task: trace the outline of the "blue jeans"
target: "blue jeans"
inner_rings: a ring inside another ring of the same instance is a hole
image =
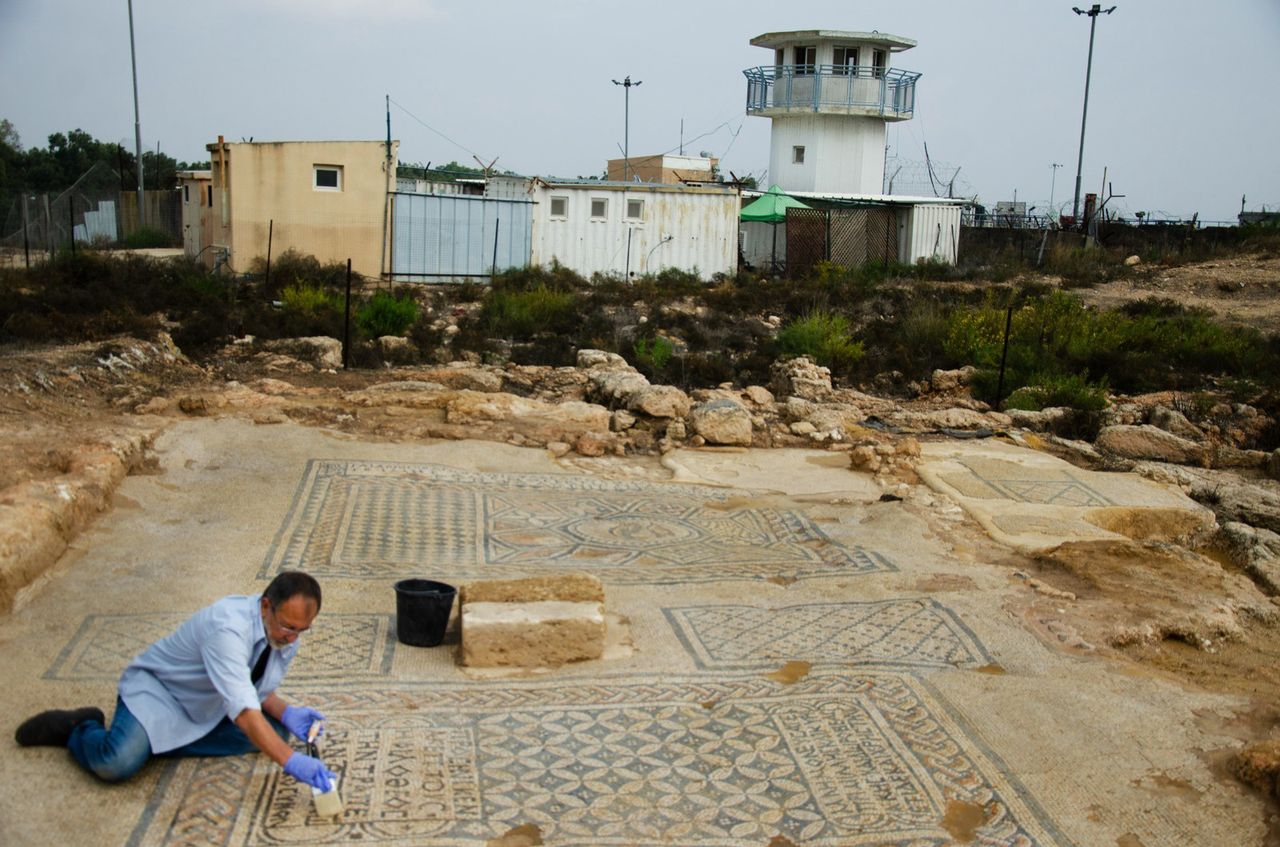
[[[83,722],[73,730],[67,748],[78,764],[104,781],[120,782],[134,775],[153,755],[145,730],[119,696],[109,730],[95,721]],[[214,756],[242,755],[257,749],[245,734],[229,719],[224,717],[208,734],[184,746],[158,755],[165,757]],[[264,714],[274,730],[285,740],[289,740],[288,730],[272,717]]]

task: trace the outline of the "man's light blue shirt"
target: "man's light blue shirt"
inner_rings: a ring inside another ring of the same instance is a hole
[[[298,648],[298,641],[272,652],[263,675],[255,686],[250,680],[251,670],[264,649],[270,649],[260,610],[261,595],[245,596],[237,595],[224,598],[195,613],[173,633],[152,645],[129,664],[119,683],[119,695],[145,730],[153,753],[158,754],[179,748],[208,734],[224,717],[234,720],[245,709],[261,710],[261,702],[280,684]]]

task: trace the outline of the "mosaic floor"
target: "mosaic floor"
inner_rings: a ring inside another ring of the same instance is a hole
[[[433,465],[317,460],[310,462],[288,516],[260,574],[264,579],[281,570],[302,569],[322,578],[384,579],[435,572],[460,580],[531,575],[541,570],[586,569],[612,584],[670,584],[785,575],[795,578],[872,573],[893,568],[875,553],[838,544],[800,512],[765,508],[729,509],[724,504],[745,492],[696,486],[610,480],[574,475],[480,473]]]
[[[778,835],[805,847],[938,847],[956,842],[943,823],[954,803],[981,811],[976,843],[991,847],[1070,847],[1043,811],[928,679],[940,670],[986,666],[992,657],[956,611],[932,599],[828,600],[766,607],[714,598],[762,596],[717,590],[726,579],[861,577],[896,570],[877,553],[839,542],[799,510],[751,506],[745,491],[566,475],[467,472],[436,465],[311,460],[259,575],[265,579],[282,569],[302,568],[324,579],[384,582],[437,569],[457,580],[585,568],[612,586],[690,586],[680,602],[663,605],[651,638],[688,672],[642,673],[602,664],[598,674],[534,681],[433,682],[395,669],[414,651],[395,642],[393,615],[328,612],[306,641],[286,684],[286,692],[329,716],[322,757],[338,773],[346,811],[336,823],[314,817],[309,792],[261,756],[157,762],[157,785],[127,844],[133,847],[200,845],[374,844],[401,847],[480,846],[517,826],[536,824],[546,845],[730,847],[767,844]],[[186,613],[85,616],[42,677],[48,681],[112,680],[138,650],[176,625]],[[790,685],[766,675],[799,656],[811,663],[811,672]]]

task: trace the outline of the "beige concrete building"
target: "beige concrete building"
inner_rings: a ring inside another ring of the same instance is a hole
[[[212,180],[211,171],[205,170],[178,171],[177,176],[181,198],[183,244],[186,255],[198,259],[208,267],[212,267],[214,260],[212,253],[214,220],[213,213]]]
[[[224,255],[232,271],[246,272],[256,258],[267,256],[269,234],[273,257],[291,248],[325,262],[352,260],[353,271],[366,276],[379,277],[385,264],[388,194],[393,189],[399,142],[376,141],[225,142],[221,139],[207,147],[211,161],[212,230],[208,252]]]
[[[673,155],[654,155],[630,157],[629,166],[625,167],[627,160],[622,158],[607,160],[607,180],[612,181],[635,181],[665,184],[681,184],[687,182],[707,183],[715,180],[719,159],[714,157]]]

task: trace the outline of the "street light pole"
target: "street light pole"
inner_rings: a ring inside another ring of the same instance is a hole
[[[1115,5],[1103,11],[1100,4],[1093,4],[1088,11],[1073,7],[1073,11],[1079,15],[1087,15],[1091,21],[1089,46],[1086,76],[1086,80],[1078,161],[1073,207],[1073,221],[1078,219],[1082,170],[1084,141],[1091,73],[1092,56],[1097,17],[1100,14],[1110,14],[1116,9]]]
[[[1052,215],[1056,214],[1054,203],[1054,189],[1056,185],[1056,170],[1064,166],[1059,163],[1051,163],[1052,172],[1051,185],[1051,190],[1049,206],[1049,214]]]
[[[135,141],[137,184],[138,218],[139,228],[145,225],[143,169],[137,77],[136,64],[136,52],[134,44],[134,30],[132,10],[132,0],[128,0],[128,7],[134,104],[135,108]]]
[[[612,80],[613,84],[623,86],[625,91],[624,98],[624,182],[629,182],[629,91],[631,87],[638,87],[643,81],[632,81],[628,74],[622,82]]]

